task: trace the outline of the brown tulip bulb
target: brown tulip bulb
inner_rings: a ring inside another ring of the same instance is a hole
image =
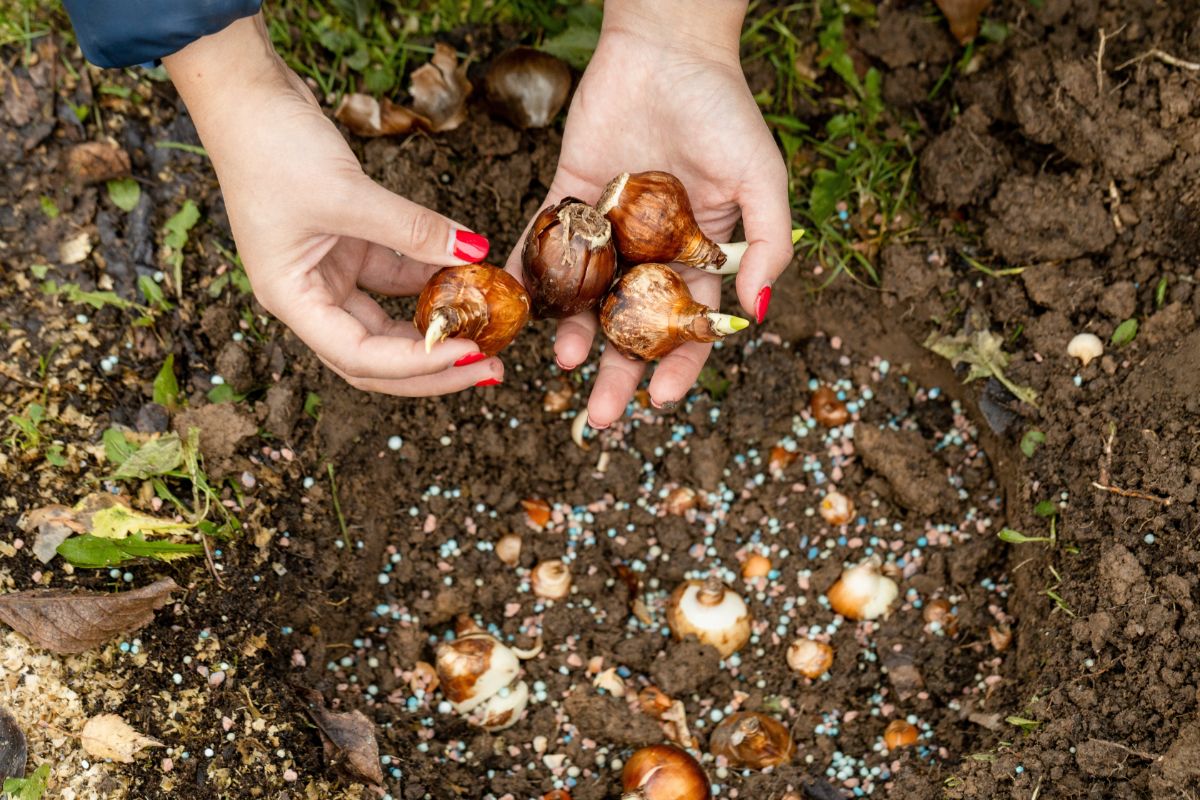
[[[710,800],[711,786],[708,777],[698,762],[684,750],[668,743],[639,748],[627,761],[622,771],[622,791],[621,800]]]
[[[556,205],[542,210],[532,223],[522,254],[525,282],[529,292],[534,315],[539,318],[565,318],[595,307],[611,285],[616,273],[617,263],[609,222],[592,207],[569,196]]]
[[[676,262],[718,274],[733,274],[740,265],[740,253],[730,260],[730,253],[702,233],[695,219],[690,201],[683,184],[673,175],[659,170],[632,174],[622,173],[609,183],[597,204],[597,209],[612,222],[618,250],[624,259],[633,263],[665,263]]]
[[[658,359],[686,342],[711,342],[748,327],[748,320],[719,313],[693,300],[685,281],[671,268],[659,263],[643,263],[632,268],[619,279],[600,307],[600,322],[606,337],[620,353],[632,359],[647,361]]]
[[[714,730],[710,738],[710,750],[714,756],[724,756],[734,768],[748,767],[754,769],[762,769],[779,765],[790,761],[795,751],[795,745],[788,730],[782,723],[767,715],[755,712],[739,712],[726,717]]]
[[[571,89],[572,79],[569,66],[557,57],[530,47],[515,47],[503,53],[492,62],[484,78],[485,94],[493,111],[506,119],[517,128],[541,128],[550,124],[563,106]]]
[[[849,412],[844,403],[839,400],[835,391],[828,387],[822,386],[813,393],[810,400],[810,410],[817,422],[826,427],[836,427],[845,424],[849,419]]]
[[[465,338],[474,341],[483,353],[493,357],[513,340],[529,319],[530,299],[523,286],[507,272],[486,263],[441,268],[427,283],[419,296],[414,323],[419,332],[425,336],[426,352],[432,350],[433,345],[448,338]]]
[[[884,733],[884,740],[885,746],[889,751],[904,747],[912,746],[918,741],[919,731],[915,726],[902,719],[896,719],[889,723]]]

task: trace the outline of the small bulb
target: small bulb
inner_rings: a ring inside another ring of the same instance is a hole
[[[903,719],[897,719],[889,723],[884,733],[884,741],[886,749],[890,751],[913,745],[917,742],[919,734],[918,729]]]
[[[827,596],[834,611],[848,619],[857,620],[873,620],[887,615],[889,607],[898,595],[898,588],[895,582],[881,573],[879,557],[872,557],[844,571],[837,582],[828,590]]]
[[[786,656],[788,666],[794,671],[811,679],[815,679],[828,672],[833,663],[834,653],[833,648],[828,644],[808,639],[798,639],[789,646]]]
[[[1077,359],[1086,367],[1093,360],[1101,356],[1104,350],[1103,343],[1099,337],[1091,333],[1080,333],[1071,339],[1067,348],[1068,355]]]
[[[751,554],[742,565],[741,574],[743,579],[750,580],[768,575],[772,568],[772,564],[770,559],[760,554]]]
[[[696,507],[698,503],[698,496],[696,491],[689,487],[677,487],[669,492],[663,504],[664,510],[670,515],[683,516],[687,511]]]
[[[711,800],[711,786],[706,773],[697,761],[683,749],[669,744],[660,744],[642,748],[635,752],[626,762],[622,772],[622,791],[621,800]]]
[[[648,686],[638,692],[638,703],[642,712],[657,719],[670,709],[673,704],[671,698],[655,686]]]
[[[515,339],[530,317],[530,298],[524,287],[505,271],[490,265],[481,263],[446,267],[434,274],[425,285],[418,299],[414,325],[424,338],[426,352],[430,352],[435,344],[448,338],[463,338],[472,340],[487,356],[494,356]]]
[[[618,698],[624,697],[626,689],[625,682],[618,674],[615,667],[610,667],[597,675],[593,680],[593,686],[599,689],[602,689]]]
[[[555,600],[561,599],[569,593],[572,581],[570,570],[565,563],[560,560],[549,560],[539,563],[533,570],[531,576],[531,588],[536,596],[544,599]]]
[[[770,452],[768,463],[768,471],[773,475],[777,475],[781,473],[797,459],[798,453],[781,446],[774,446]]]
[[[547,413],[558,414],[566,411],[570,408],[572,399],[574,395],[574,391],[570,384],[563,380],[561,385],[556,388],[552,388],[547,390],[543,398],[543,410]]]
[[[519,651],[508,647],[482,629],[467,617],[460,617],[456,627],[458,638],[441,644],[437,649],[435,663],[436,676],[444,694],[456,712],[467,717],[470,722],[490,731],[500,730],[515,724],[526,707],[529,695],[527,685],[518,679],[520,672],[520,659],[534,657],[540,650],[540,644],[531,651]]]
[[[957,632],[957,618],[952,612],[952,607],[948,600],[941,598],[936,598],[927,602],[922,612],[923,620],[928,624],[937,624],[948,634],[952,636]]]
[[[810,400],[810,410],[814,419],[825,427],[837,427],[846,423],[849,419],[849,412],[845,405],[837,397],[836,392],[826,386],[821,386],[813,394]]]
[[[495,552],[498,558],[505,564],[511,567],[515,566],[519,561],[523,543],[522,537],[518,534],[512,533],[508,533],[501,537],[497,542],[495,546]]]
[[[819,505],[819,511],[822,518],[831,525],[839,526],[847,524],[853,519],[855,510],[853,501],[845,495],[837,491],[830,491],[821,501]]]
[[[669,598],[667,608],[667,623],[678,641],[690,636],[717,649],[724,659],[745,645],[751,634],[751,619],[749,611],[743,599],[713,575],[704,581],[690,580],[679,585]]]
[[[529,697],[529,691],[527,685],[523,680],[506,687],[490,697],[469,719],[483,729],[489,731],[498,731],[509,727],[517,722],[527,705]]]
[[[998,652],[1003,652],[1008,648],[1011,643],[1012,637],[1012,630],[1006,623],[994,626],[989,626],[988,631],[990,641],[994,649]]]
[[[773,718],[759,712],[739,712],[726,717],[714,730],[710,738],[710,751],[715,756],[724,756],[734,768],[764,769],[789,762],[795,751],[795,744],[785,726]]]

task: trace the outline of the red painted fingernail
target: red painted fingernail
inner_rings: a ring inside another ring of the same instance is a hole
[[[760,324],[764,321],[771,299],[772,289],[769,285],[763,287],[758,294],[755,307],[756,321]]]
[[[501,379],[492,377],[494,378],[488,378],[480,381],[475,384],[476,387],[485,387],[497,385],[501,383]]]
[[[486,355],[481,352],[475,352],[466,355],[457,360],[454,364],[455,367],[465,366],[476,363],[485,359]]]
[[[476,263],[481,261],[488,255],[490,244],[487,238],[475,233],[463,230],[456,230],[454,239],[453,256],[469,263]]]

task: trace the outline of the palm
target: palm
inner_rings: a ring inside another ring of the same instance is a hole
[[[558,170],[548,199],[552,202],[568,194],[593,203],[610,180],[619,173],[664,169],[679,178],[687,189],[698,224],[707,235],[718,241],[728,240],[756,181],[776,166],[782,169],[779,154],[738,67],[685,55],[666,60],[634,37],[614,31],[606,34],[578,88],[569,113]],[[588,411],[593,424],[603,427],[620,416],[643,376],[644,366],[624,358],[611,349],[605,352]],[[694,384],[712,345],[689,342],[661,360],[650,383],[650,396],[658,403],[678,400]],[[593,314],[584,314],[561,322],[555,350],[560,364],[572,367],[586,359],[598,325]],[[716,308],[720,301],[720,278],[685,268],[681,273],[697,301]],[[757,285],[740,293],[742,304],[751,313]]]

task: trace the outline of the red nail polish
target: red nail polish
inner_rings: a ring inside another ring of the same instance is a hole
[[[486,355],[481,352],[476,352],[465,355],[453,363],[455,367],[465,366],[476,363],[485,359]]]
[[[481,261],[488,255],[490,244],[486,237],[475,233],[458,229],[455,233],[455,240],[453,250],[453,256],[469,263],[476,263]]]
[[[501,379],[497,378],[487,378],[476,383],[475,386],[478,387],[485,387],[497,385],[501,383]]]
[[[763,287],[758,294],[755,307],[756,321],[760,324],[764,321],[771,299],[772,289],[769,285]]]

